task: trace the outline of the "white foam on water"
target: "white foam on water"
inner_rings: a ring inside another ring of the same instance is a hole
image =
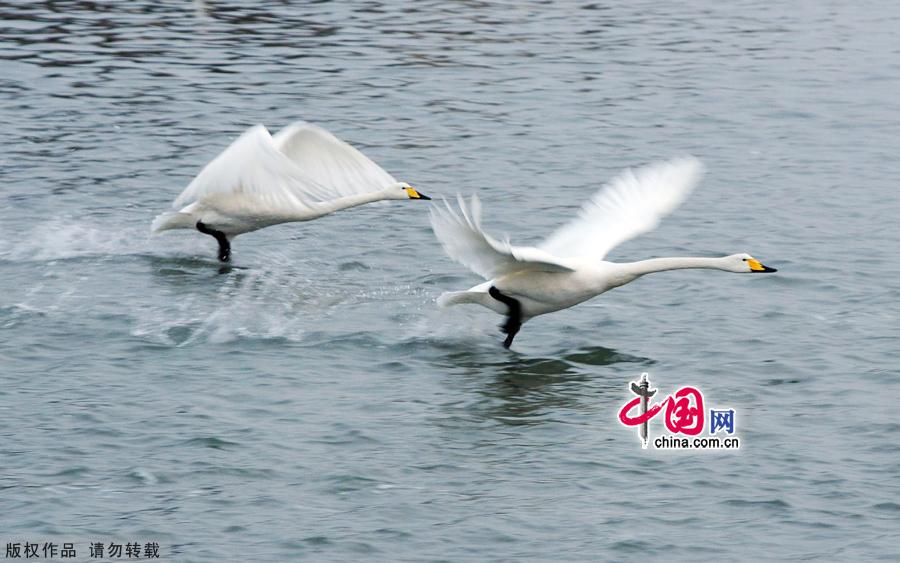
[[[0,259],[15,261],[47,261],[105,255],[118,256],[151,252],[160,245],[154,242],[157,238],[151,238],[148,221],[146,225],[136,223],[124,228],[119,224],[105,224],[101,221],[94,221],[69,218],[57,218],[42,222],[31,224],[27,230],[18,232],[0,231]],[[166,246],[173,246],[172,241],[166,241]],[[170,237],[174,242],[176,237]]]
[[[204,293],[200,290],[170,299],[166,306],[156,305],[135,311],[139,320],[131,334],[163,344],[177,346],[188,346],[204,342],[221,344],[241,339],[283,339],[297,342],[302,341],[310,323],[328,314],[328,309],[343,301],[329,294],[321,284],[316,285],[300,277],[290,270],[265,269],[257,271],[232,271],[228,280],[212,293]]]

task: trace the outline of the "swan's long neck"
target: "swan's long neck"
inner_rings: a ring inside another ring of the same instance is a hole
[[[626,273],[632,276],[637,277],[656,272],[680,269],[717,269],[721,270],[725,269],[722,258],[689,257],[668,257],[666,258],[658,258],[629,263],[625,263],[621,264]]]
[[[330,213],[341,210],[346,209],[373,202],[388,199],[388,194],[390,190],[386,189],[381,191],[366,192],[343,197],[333,200],[321,203],[319,208],[326,213]]]
[[[391,199],[393,192],[392,188],[383,190],[360,193],[342,197],[332,200],[313,204],[312,210],[305,208],[295,213],[288,213],[280,222],[304,221],[338,211],[370,203],[387,199]]]

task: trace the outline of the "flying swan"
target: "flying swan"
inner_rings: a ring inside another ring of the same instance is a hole
[[[503,346],[509,347],[524,322],[536,316],[568,308],[649,273],[668,270],[694,268],[715,269],[738,273],[776,272],[748,254],[736,254],[719,258],[687,257],[658,258],[628,263],[615,263],[602,260],[610,250],[627,240],[656,228],[660,219],[679,206],[702,176],[703,166],[696,158],[686,157],[624,172],[599,190],[572,221],[558,230],[537,247],[520,247],[496,240],[482,230],[480,203],[475,195],[468,204],[459,196],[459,214],[448,204],[431,208],[431,219],[433,230],[449,256],[488,280],[465,291],[443,293],[436,302],[441,306],[469,303],[479,304],[507,317],[501,329],[507,335]]]
[[[431,199],[404,182],[399,182],[359,151],[322,128],[303,122],[297,122],[281,130],[273,137],[262,124],[250,128],[204,168],[173,202],[173,210],[157,216],[151,225],[154,233],[172,229],[195,229],[216,239],[219,246],[218,259],[228,262],[231,252],[230,241],[238,235],[281,223],[312,220],[333,212],[380,200],[405,199]]]

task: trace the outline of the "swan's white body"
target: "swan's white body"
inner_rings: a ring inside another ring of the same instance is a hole
[[[263,125],[257,125],[249,129],[204,168],[173,203],[173,211],[161,214],[153,221],[152,229],[154,233],[172,229],[195,229],[198,222],[230,239],[238,235],[281,223],[311,220],[336,211],[376,201],[394,199],[427,199],[404,182],[399,182],[359,151],[322,128],[303,122],[297,122],[285,128],[273,137]]]
[[[703,268],[736,271],[733,267],[750,255],[740,254],[719,258],[662,258],[630,263],[616,263],[604,261],[593,263],[575,260],[565,261],[573,270],[558,272],[520,270],[509,273],[475,286],[465,291],[444,293],[438,299],[438,304],[442,306],[464,303],[477,303],[485,306],[500,314],[506,314],[507,306],[488,295],[488,290],[493,286],[521,302],[523,321],[537,316],[571,307],[636,279],[648,273],[674,269]]]
[[[518,247],[492,238],[482,230],[480,222],[480,203],[474,196],[468,206],[460,197],[458,214],[448,205],[432,208],[432,226],[448,255],[488,280],[465,291],[445,293],[438,298],[438,305],[445,306],[466,303],[480,304],[500,314],[511,314],[509,305],[489,294],[490,288],[496,288],[506,300],[516,300],[520,307],[521,323],[536,316],[568,308],[652,272],[690,268],[708,268],[740,273],[772,271],[745,253],[718,258],[659,258],[629,263],[615,263],[602,260],[604,256],[619,243],[655,228],[662,217],[672,211],[685,199],[702,175],[702,165],[694,158],[683,158],[632,171],[628,170],[604,187],[584,206],[576,219],[561,228],[538,247]],[[517,329],[517,325],[507,340],[508,346]]]

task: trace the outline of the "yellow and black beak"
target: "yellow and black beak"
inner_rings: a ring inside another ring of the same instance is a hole
[[[409,198],[410,199],[414,199],[431,200],[431,198],[419,192],[415,189],[411,187],[407,187],[405,190]]]
[[[768,273],[777,272],[777,269],[768,267],[762,264],[758,261],[754,259],[748,259],[747,262],[750,268],[752,273]]]

